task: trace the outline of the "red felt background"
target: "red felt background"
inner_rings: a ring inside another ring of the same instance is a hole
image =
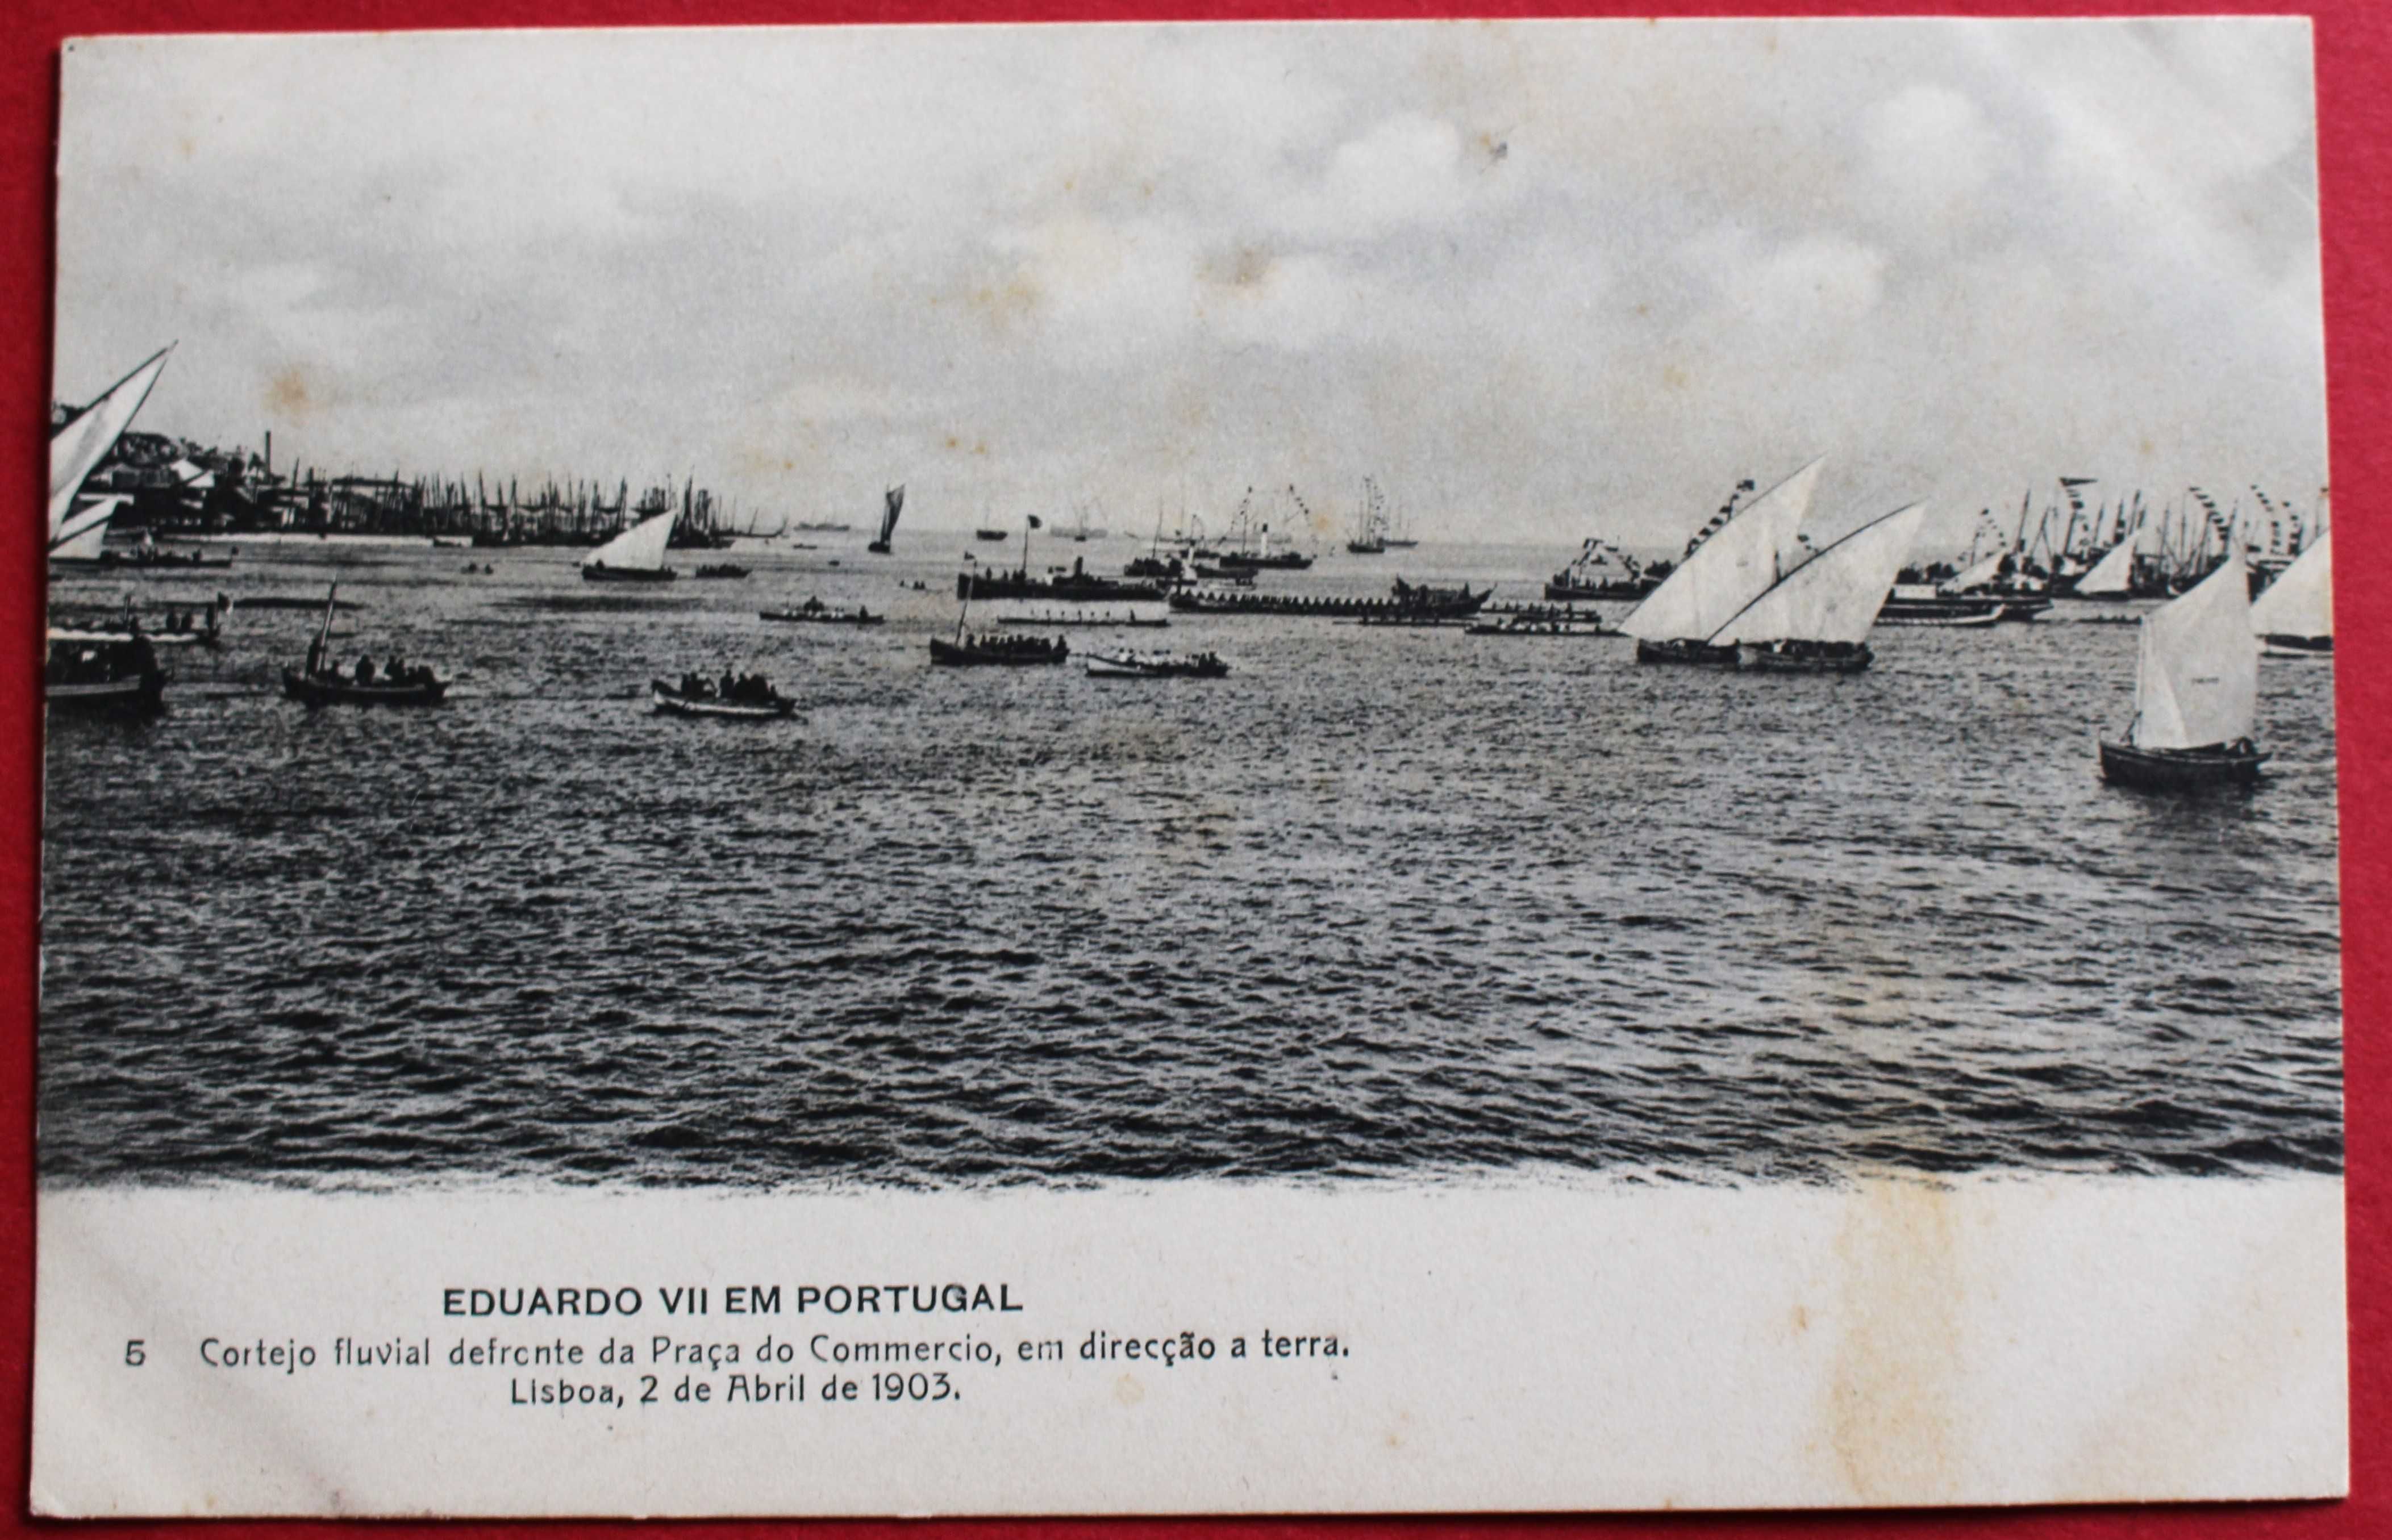
[[[1976,15],[2270,12],[2315,16],[2333,485],[2337,522],[2355,520],[2361,538],[2340,541],[2336,563],[2346,1051],[2353,1497],[2341,1503],[1905,1513],[1332,1520],[1055,1521],[806,1525],[840,1537],[953,1534],[994,1540],[1037,1535],[1174,1537],[1219,1533],[1243,1537],[1475,1534],[1540,1537],[1582,1530],[1604,1535],[2019,1535],[2051,1540],[2123,1536],[2392,1536],[2392,1459],[2381,1430],[2392,1404],[2392,1312],[2386,1286],[2392,1244],[2385,1183],[2392,1067],[2375,1035],[2392,1009],[2392,952],[2374,927],[2392,915],[2392,824],[2379,796],[2392,781],[2392,627],[2380,613],[2392,586],[2392,549],[2376,549],[2374,494],[2392,472],[2392,321],[2383,304],[2392,278],[2392,6],[2380,0],[2315,0],[2312,5],[2082,3],[2067,0],[1949,0],[1943,6],[1856,0],[1757,0],[1741,6],[1657,0],[1643,6],[1368,0],[0,0],[0,643],[12,662],[0,671],[0,1509],[10,1531],[149,1535],[197,1525],[66,1525],[28,1519],[24,1500],[31,1396],[34,1021],[40,775],[38,696],[50,330],[51,183],[58,42],[68,35],[105,32],[396,29],[438,27],[1627,14],[1907,15],[1930,9]],[[690,1540],[754,1536],[791,1525],[671,1524]],[[376,1525],[385,1534],[427,1531],[453,1540],[523,1525]],[[262,1524],[297,1540],[334,1534],[332,1524]],[[541,1525],[549,1533],[629,1533],[629,1525]]]

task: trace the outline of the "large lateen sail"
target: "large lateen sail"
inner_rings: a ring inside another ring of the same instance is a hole
[[[2078,579],[2074,590],[2079,596],[2124,594],[2129,591],[2135,558],[2140,549],[2145,526],[2139,524],[2132,534],[2123,538]]]
[[[878,535],[878,544],[885,548],[891,540],[904,501],[905,486],[902,484],[884,492],[885,510]]]
[[[669,541],[679,512],[669,509],[637,524],[597,549],[583,565],[620,570],[661,571],[664,566]]]
[[[1824,463],[1824,457],[1814,460],[1748,505],[1702,544],[1620,624],[1623,633],[1644,641],[1697,641],[1709,637],[1776,580],[1796,547],[1794,536],[1807,511]]]
[[[1926,504],[1913,503],[1868,523],[1822,550],[1815,557],[1788,574],[1708,638],[1712,645],[1796,641],[1856,644],[1865,640],[1917,539]]]
[[[2257,647],[2253,636],[2247,574],[2239,552],[2230,550],[2225,563],[2203,583],[2146,617],[2142,624],[2137,688],[2137,717],[2129,740],[2137,748],[2178,750],[2224,744],[2250,737],[2256,718]]]
[[[121,380],[52,435],[48,535],[52,550],[84,533],[88,509],[79,514],[72,505],[82,485],[114,446],[153,388],[173,344],[168,345]],[[98,517],[104,523],[111,508],[99,509]]]
[[[2316,539],[2252,604],[2251,628],[2259,636],[2312,639],[2330,638],[2333,634],[2331,531]]]

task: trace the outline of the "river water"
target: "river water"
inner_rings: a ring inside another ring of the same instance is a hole
[[[1597,1176],[1658,1181],[1826,1180],[1873,1171],[2243,1173],[2341,1168],[2340,1033],[2331,664],[2265,660],[2259,740],[2277,756],[2260,789],[2187,800],[2105,788],[2092,739],[2130,714],[2136,631],[2065,604],[2045,622],[1978,631],[1879,630],[1866,675],[1791,679],[1637,666],[1624,641],[1500,639],[1268,617],[1176,617],[1171,630],[1070,640],[1219,652],[1227,680],[1102,681],[1071,668],[932,670],[925,641],[953,626],[956,537],[900,535],[919,555],[871,559],[856,532],[816,550],[743,553],[755,576],[635,594],[580,583],[570,553],[247,546],[232,573],[60,582],[53,604],[343,591],[342,646],[436,664],[459,682],[430,712],[306,711],[275,692],[316,616],[244,609],[223,654],[177,657],[164,718],[49,724],[39,1162],[51,1184],[242,1180],[337,1186],[498,1178],[589,1184],[938,1186],[1183,1177]],[[1283,592],[1383,592],[1389,578],[1496,581],[1500,599],[1528,599],[1567,550],[1431,546],[1264,578]],[[694,722],[650,714],[649,678],[760,668],[802,705],[786,724]],[[893,614],[873,630],[767,625],[755,611],[815,596]],[[1134,550],[1120,540],[1054,548],[1110,572]]]

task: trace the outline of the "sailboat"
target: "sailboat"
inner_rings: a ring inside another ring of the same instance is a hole
[[[344,674],[333,664],[331,654],[332,626],[336,605],[337,585],[329,586],[324,614],[318,635],[311,642],[303,667],[282,669],[284,694],[312,708],[335,704],[417,706],[440,704],[449,684],[422,665],[375,677],[370,672]]]
[[[867,545],[867,551],[878,554],[889,554],[891,550],[891,539],[904,501],[905,488],[901,485],[884,491],[884,512],[878,537]]]
[[[1621,622],[1620,631],[1638,640],[1636,658],[1643,663],[1687,663],[1733,667],[1738,659],[1736,646],[1714,644],[1710,639],[1777,580],[1799,548],[1795,536],[1809,506],[1824,464],[1823,456],[1809,463],[1701,537],[1679,566]]]
[[[2127,597],[2131,591],[2137,559],[2141,554],[2147,524],[2139,524],[2125,536],[2088,570],[2079,577],[2072,591],[2075,596],[2083,598]]]
[[[1737,649],[1739,667],[1778,672],[1857,672],[1868,666],[1874,655],[1865,640],[1918,537],[1926,504],[1915,502],[1878,518],[1833,542],[1779,578],[1708,639],[1710,646]]]
[[[1354,554],[1383,554],[1389,547],[1384,500],[1373,479],[1366,476],[1362,483],[1362,496],[1358,504],[1354,536],[1346,543],[1347,551]]]
[[[666,551],[680,512],[670,507],[648,516],[598,548],[581,566],[581,576],[587,581],[657,582],[673,580],[676,573],[665,563]]]
[[[2240,550],[2230,548],[2224,563],[2192,589],[2143,618],[2138,659],[2135,715],[2122,742],[2099,741],[2100,763],[2105,781],[2143,789],[2174,790],[2256,783],[2268,755],[2257,752],[2250,738],[2256,719],[2257,658],[2246,573]]]
[[[2333,650],[2332,563],[2329,532],[2317,537],[2252,604],[2252,629],[2263,640],[2263,651],[2270,655],[2331,656]]]
[[[51,550],[83,534],[94,513],[104,523],[115,505],[105,500],[78,511],[74,502],[86,480],[114,446],[155,385],[174,344],[170,343],[110,387],[52,434],[49,499],[49,542]]]
[[[111,565],[105,545],[110,521],[116,510],[131,499],[120,493],[94,499],[71,511],[69,522],[72,530],[61,538],[52,540],[48,558],[53,567],[91,568]]]

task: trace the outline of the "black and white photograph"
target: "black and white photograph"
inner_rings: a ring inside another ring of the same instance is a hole
[[[97,38],[61,58],[42,867],[35,1509],[63,1514],[1219,1511],[2049,1501],[2330,1495],[2344,1479],[2342,1025],[2331,557],[2311,29],[2298,19],[1017,26]]]

